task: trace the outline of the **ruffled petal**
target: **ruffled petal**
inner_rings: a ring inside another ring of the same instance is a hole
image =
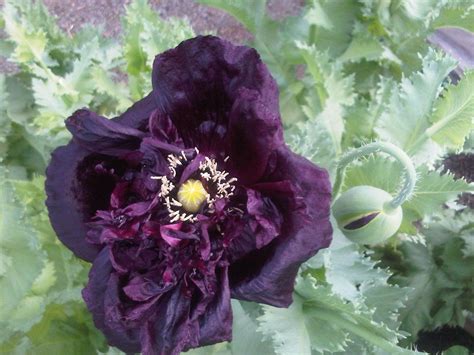
[[[281,235],[276,238],[268,245],[262,249],[253,251],[231,265],[229,272],[232,298],[263,303],[281,307],[286,307],[291,304],[295,278],[300,265],[321,249],[329,246],[332,234],[332,228],[329,220],[331,196],[331,188],[328,173],[320,168],[285,148],[278,151],[275,169],[265,177],[267,183],[274,181],[290,181],[296,190],[300,208],[291,208],[295,202],[285,197],[287,189],[284,184],[275,185],[281,187],[273,199],[282,213],[284,218]],[[267,190],[270,185],[266,184]]]
[[[139,334],[138,330],[125,329],[121,324],[117,308],[120,304],[117,276],[113,273],[113,269],[109,257],[109,252],[108,248],[104,248],[97,257],[93,264],[89,274],[89,281],[82,293],[83,297],[90,312],[92,313],[95,326],[103,332],[107,339],[109,345],[115,346],[119,348],[123,351],[133,353],[140,352],[140,347]]]
[[[110,120],[86,109],[82,109],[77,111],[66,120],[66,126],[73,136],[73,140],[86,149],[92,152],[96,152],[111,155],[123,155],[138,148],[141,140],[146,134],[139,130],[125,126],[113,120]]]
[[[190,331],[189,322],[189,316],[191,301],[191,297],[186,297],[179,286],[172,291],[163,296],[159,301],[153,318],[148,321],[141,329],[141,339],[142,347],[141,352],[145,355],[178,355],[185,347],[194,347],[198,345],[198,341],[196,332]]]
[[[183,143],[174,124],[167,114],[161,114],[159,110],[155,110],[150,116],[149,123],[149,129],[154,138],[167,143],[178,146],[183,147]]]
[[[90,244],[86,240],[86,236],[89,229],[86,224],[98,209],[108,209],[108,202],[115,185],[110,176],[105,172],[94,171],[94,165],[100,163],[100,158],[109,159],[98,155],[91,155],[90,148],[86,149],[72,140],[68,145],[58,148],[53,152],[51,161],[46,171],[46,181],[45,186],[47,197],[46,203],[52,225],[59,239],[80,258],[92,262],[100,250],[99,246]],[[156,109],[156,102],[151,94],[136,103],[122,115],[113,120],[124,126],[135,129],[142,129],[146,128],[150,114]]]
[[[248,222],[256,241],[256,248],[260,249],[268,244],[276,237],[280,234],[283,218],[275,205],[270,198],[263,196],[260,192],[249,189],[247,192],[248,197],[247,208],[248,213],[254,218]]]
[[[153,93],[151,93],[145,97],[132,105],[129,109],[121,115],[112,119],[115,121],[125,126],[141,130],[146,131],[148,127],[149,119],[152,113],[157,109],[157,105]]]
[[[228,274],[227,268],[223,268],[219,270],[218,281],[218,288],[217,293],[212,301],[208,306],[205,312],[199,319],[200,327],[200,335],[199,342],[200,346],[208,345],[224,341],[232,341],[232,311],[231,307]]]
[[[237,46],[216,37],[206,36],[182,42],[179,46],[155,57],[152,80],[156,100],[162,115],[167,115],[172,119],[186,147],[197,147],[205,155],[223,158],[230,155],[229,170],[244,184],[257,181],[263,173],[270,155],[272,151],[283,144],[282,131],[278,102],[278,87],[255,50],[244,46]]]
[[[81,193],[81,188],[77,172],[81,167],[86,157],[89,153],[85,150],[72,142],[68,145],[57,149],[53,152],[51,161],[46,171],[46,179],[45,188],[47,196],[46,204],[48,209],[51,223],[59,239],[80,258],[89,261],[93,261],[101,247],[87,243],[86,238],[88,229],[85,224],[91,216],[87,214],[88,194]],[[95,182],[99,183],[95,188],[101,188],[110,189],[106,183],[108,178],[96,176]],[[102,209],[107,207],[108,196],[103,201],[98,201],[102,198],[98,194],[95,204]],[[90,185],[91,192],[94,192],[94,187]]]

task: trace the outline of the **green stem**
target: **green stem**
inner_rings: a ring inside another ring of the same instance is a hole
[[[347,153],[339,160],[336,175],[336,179],[333,190],[333,196],[337,197],[343,181],[345,169],[349,163],[363,156],[374,153],[381,152],[385,152],[392,156],[401,163],[405,171],[404,181],[402,187],[396,197],[395,197],[385,206],[389,209],[395,209],[409,199],[413,193],[416,181],[416,170],[411,160],[405,152],[393,144],[385,142],[375,142],[360,147]]]

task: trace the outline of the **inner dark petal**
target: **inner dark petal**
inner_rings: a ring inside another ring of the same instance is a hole
[[[78,166],[76,171],[77,177],[76,182],[73,187],[73,192],[83,208],[83,214],[87,220],[94,216],[97,210],[109,209],[110,197],[115,187],[118,177],[123,174],[126,168],[126,163],[116,158],[97,154],[93,154],[86,157]]]
[[[345,228],[343,229],[352,230],[358,229],[366,225],[371,221],[378,215],[381,213],[379,212],[375,212],[353,221],[343,227]]]

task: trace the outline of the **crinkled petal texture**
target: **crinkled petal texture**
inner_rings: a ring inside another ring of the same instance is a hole
[[[56,150],[47,171],[46,192],[51,222],[60,240],[79,257],[94,263],[83,296],[96,324],[111,344],[126,352],[141,352],[145,354],[177,354],[187,349],[231,339],[232,315],[230,297],[284,307],[290,304],[296,274],[300,264],[330,243],[332,233],[329,221],[330,187],[327,172],[288,150],[283,140],[276,84],[255,50],[208,36],[189,40],[155,58],[152,77],[153,92],[119,117],[109,120],[85,109],[76,112],[65,122],[73,137],[69,144]],[[179,199],[179,188],[188,180],[197,181],[207,195],[190,213]]]

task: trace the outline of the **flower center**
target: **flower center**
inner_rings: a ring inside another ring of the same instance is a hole
[[[169,154],[167,158],[169,165],[169,174],[161,176],[151,176],[151,179],[157,180],[161,180],[161,184],[158,195],[168,212],[170,224],[178,221],[194,223],[198,220],[197,215],[198,212],[207,215],[214,213],[215,204],[217,200],[228,199],[234,195],[235,185],[237,178],[229,178],[229,173],[218,169],[218,162],[214,159],[200,154],[198,149],[195,147],[192,155],[187,151],[181,151],[180,154]],[[180,183],[179,180],[183,173],[187,174],[187,178],[184,183]],[[227,157],[224,162],[229,158]]]
[[[197,180],[189,179],[181,185],[179,189],[177,194],[178,200],[182,205],[182,206],[187,212],[194,213],[198,212],[204,201],[206,201],[209,195],[205,189],[201,181]]]

